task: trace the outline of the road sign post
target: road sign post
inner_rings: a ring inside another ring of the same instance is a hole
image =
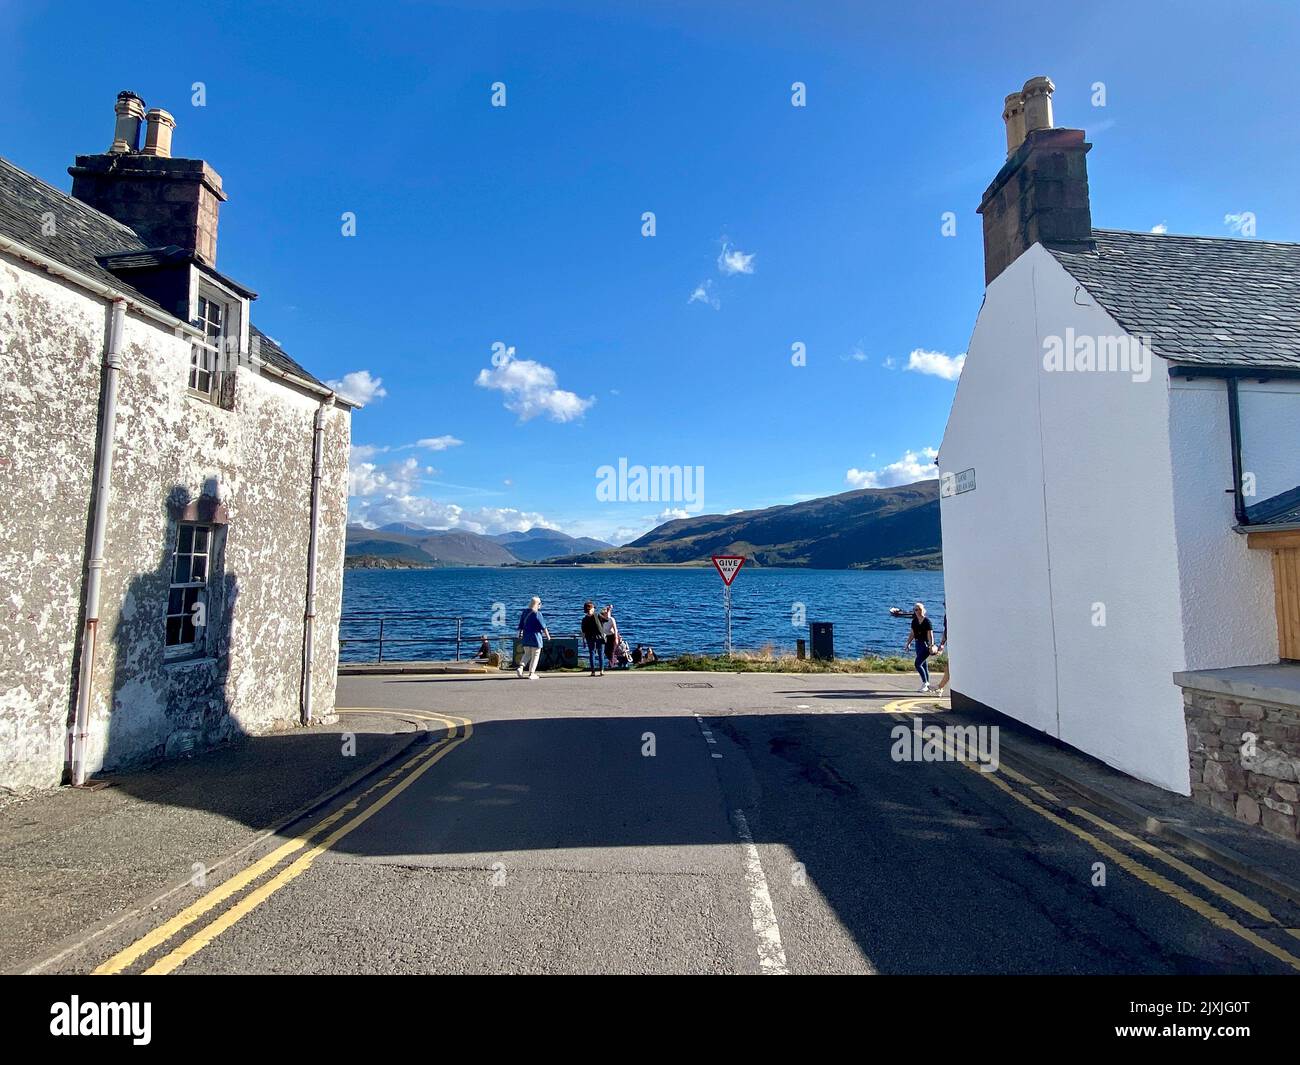
[[[739,570],[746,560],[745,556],[715,556],[711,557],[714,565],[724,582],[724,601],[726,621],[726,657],[730,658],[732,654],[731,595],[731,584]]]

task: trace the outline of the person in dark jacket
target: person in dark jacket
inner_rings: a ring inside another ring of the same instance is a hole
[[[922,681],[920,691],[925,694],[931,691],[927,661],[930,656],[935,653],[933,624],[927,616],[924,604],[917,602],[914,606],[911,617],[910,634],[904,648],[905,652],[915,641],[916,653],[914,665]]]
[[[604,640],[600,623],[596,615],[596,609],[593,602],[588,601],[584,603],[584,614],[581,624],[581,630],[588,652],[592,677],[597,675],[597,660],[599,660],[599,674],[603,676],[605,666],[604,649]]]

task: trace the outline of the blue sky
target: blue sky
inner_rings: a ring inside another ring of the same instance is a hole
[[[0,153],[65,190],[72,156],[108,148],[115,92],[126,87],[176,115],[175,155],[208,159],[225,181],[217,266],[261,293],[253,319],[318,376],[377,393],[353,419],[355,518],[497,532],[536,523],[621,541],[647,530],[686,502],[599,502],[597,468],[618,463],[704,467],[704,511],[745,509],[915,478],[938,443],[983,289],[978,200],[1003,160],[1002,97],[1041,72],[1054,78],[1056,123],[1088,130],[1094,225],[1226,236],[1228,215],[1253,212],[1259,239],[1300,240],[1300,127],[1295,120],[1294,58],[1300,38],[1294,4],[1127,3],[867,5],[863,4],[430,4],[312,5],[0,3],[8,55],[0,70],[5,114]],[[806,107],[791,106],[793,82],[806,84]],[[494,82],[505,83],[506,107],[491,106]],[[356,236],[342,235],[344,212],[356,214]],[[642,236],[645,211],[655,212],[656,235]],[[940,232],[947,211],[957,216],[955,237]],[[792,365],[792,344],[804,344],[807,365]],[[192,106],[194,82],[204,83],[205,106]],[[1105,106],[1093,106],[1095,82],[1105,85]],[[514,353],[491,361],[496,342]]]

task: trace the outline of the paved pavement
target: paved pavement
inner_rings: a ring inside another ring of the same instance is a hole
[[[950,753],[954,737],[914,743],[909,726],[948,723],[942,704],[916,698],[906,676],[648,673],[603,677],[344,677],[338,700],[346,721],[378,720],[389,707],[433,730],[385,769],[155,908],[122,920],[45,968],[68,971],[238,972],[1165,973],[1287,973],[1300,971],[1300,908],[1166,841],[1149,837],[1045,775],[1019,769],[1007,751],[995,773],[955,760],[904,760],[903,756]]]

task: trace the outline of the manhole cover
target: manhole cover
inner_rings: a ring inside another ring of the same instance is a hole
[[[678,682],[677,686],[681,688],[711,688],[714,686],[709,682]]]

